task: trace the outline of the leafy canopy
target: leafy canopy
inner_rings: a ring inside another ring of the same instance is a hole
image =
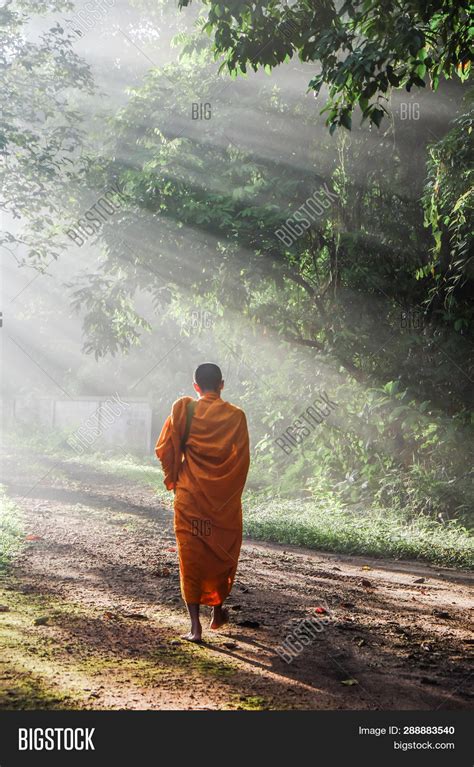
[[[350,130],[352,112],[357,105],[362,113],[362,119],[379,126],[387,110],[384,103],[391,88],[425,87],[427,79],[435,91],[441,80],[451,78],[455,73],[464,81],[469,75],[472,44],[472,23],[469,27],[469,0],[346,0],[341,7],[333,0],[297,0],[291,3],[279,0],[201,0],[206,14],[202,29],[213,36],[213,45],[216,58],[224,57],[223,65],[234,76],[264,67],[267,72],[297,54],[302,62],[318,62],[320,69],[308,85],[318,95],[324,84],[328,90],[328,99],[324,109],[331,132],[341,125]],[[189,6],[192,0],[179,0],[180,7]]]

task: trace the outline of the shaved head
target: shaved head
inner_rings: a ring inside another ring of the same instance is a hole
[[[212,363],[203,363],[196,368],[194,375],[194,381],[203,392],[208,391],[218,391],[222,382],[222,373],[220,368],[216,365]]]

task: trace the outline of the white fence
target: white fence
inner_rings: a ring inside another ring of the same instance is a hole
[[[121,407],[115,408],[115,413],[111,416],[110,404],[118,395],[112,395],[101,397],[77,397],[73,399],[65,398],[60,399],[20,397],[7,400],[3,402],[4,425],[18,423],[39,426],[51,431],[59,431],[72,438],[88,433],[94,437],[89,444],[116,446],[135,452],[149,453],[151,444],[152,410],[148,400],[120,398]],[[89,440],[81,440],[85,444]]]

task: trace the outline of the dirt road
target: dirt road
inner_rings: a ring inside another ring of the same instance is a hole
[[[472,665],[467,661],[473,642],[468,621],[469,591],[474,576],[418,564],[324,554],[299,548],[245,542],[230,605],[232,622],[219,633],[205,631],[206,645],[196,646],[179,639],[188,625],[179,592],[178,569],[170,508],[160,506],[150,487],[62,462],[32,488],[33,479],[19,475],[20,461],[5,462],[7,491],[21,510],[26,545],[1,585],[0,604],[9,609],[0,613],[0,707],[6,708],[247,709],[409,709],[466,708],[472,705]],[[290,664],[275,651],[302,621],[320,619],[321,629]]]

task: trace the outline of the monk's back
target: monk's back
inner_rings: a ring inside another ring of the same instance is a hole
[[[178,475],[177,493],[180,489],[206,495],[212,508],[225,502],[226,498],[234,495],[240,486],[243,488],[248,467],[248,440],[245,414],[241,409],[223,400],[217,393],[206,393],[196,404],[187,440],[183,464]]]
[[[189,436],[186,445],[186,455],[192,454],[203,459],[207,457],[225,461],[236,445],[239,429],[245,421],[245,415],[242,410],[216,395],[207,395],[199,400],[196,404],[190,428]]]

